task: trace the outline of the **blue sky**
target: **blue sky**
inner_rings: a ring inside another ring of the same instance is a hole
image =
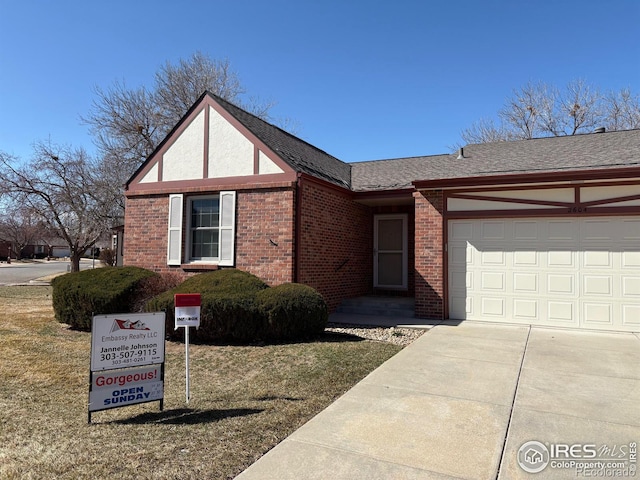
[[[561,87],[578,77],[603,90],[618,90],[624,86],[640,94],[640,2],[636,0],[515,0],[383,1],[316,0],[152,1],[0,0],[0,150],[28,159],[34,141],[46,139],[94,150],[87,126],[80,123],[80,116],[87,114],[95,97],[94,87],[109,87],[116,79],[131,87],[152,86],[155,72],[167,61],[176,62],[199,50],[216,59],[227,58],[251,95],[278,102],[271,114],[295,120],[298,136],[346,162],[445,153],[460,140],[460,132],[478,119],[493,117],[514,89],[539,80]]]

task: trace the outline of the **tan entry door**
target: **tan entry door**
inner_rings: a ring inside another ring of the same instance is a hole
[[[407,214],[389,214],[387,215],[375,215],[374,220],[374,287],[392,289],[407,289]]]

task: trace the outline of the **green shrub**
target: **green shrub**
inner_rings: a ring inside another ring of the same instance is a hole
[[[93,316],[108,314],[130,312],[139,294],[138,287],[143,280],[158,274],[148,270],[136,267],[104,267],[78,272],[68,273],[55,278],[52,282],[52,297],[55,316],[59,322],[68,324],[74,329],[90,331]]]
[[[301,284],[292,283],[281,285],[261,291],[257,294],[257,301],[261,314],[265,317],[266,337],[272,340],[295,340],[312,338],[324,332],[328,319],[328,308],[323,298],[315,289]]]
[[[242,342],[252,341],[261,329],[262,320],[255,307],[255,296],[258,291],[268,288],[267,284],[252,274],[236,269],[224,269],[192,276],[175,288],[150,300],[145,307],[145,311],[166,311],[166,332],[171,339],[183,338],[183,329],[175,330],[175,314],[174,295],[178,293],[200,293],[202,297],[200,324],[199,329],[190,331],[191,339],[204,342],[224,339]]]
[[[195,341],[205,342],[228,341],[243,343],[304,339],[310,338],[322,332],[326,325],[328,317],[327,305],[319,293],[310,287],[299,284],[286,284],[270,288],[261,280],[255,276],[237,269],[226,269],[193,276],[175,288],[156,297],[147,303],[145,311],[166,311],[166,332],[171,339],[181,339],[184,335],[184,328],[175,330],[175,312],[174,297],[175,293],[201,293],[201,302],[200,328],[190,330],[190,337]]]

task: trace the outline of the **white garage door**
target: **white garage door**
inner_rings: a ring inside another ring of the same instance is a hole
[[[640,217],[592,217],[588,218],[547,218],[450,220],[448,228],[448,267],[449,318],[520,323],[553,326],[624,331],[640,331]]]

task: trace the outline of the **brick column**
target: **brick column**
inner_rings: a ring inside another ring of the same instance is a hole
[[[415,312],[417,317],[433,319],[444,319],[444,281],[443,218],[442,214],[444,204],[442,191],[435,191],[419,191],[414,193],[415,206]]]

